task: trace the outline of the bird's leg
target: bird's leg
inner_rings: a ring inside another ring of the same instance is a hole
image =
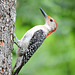
[[[15,44],[20,48],[21,48],[18,43],[14,41]]]
[[[14,33],[13,35],[17,42],[14,41],[15,44],[20,48],[21,48],[19,44],[20,40],[19,41]]]
[[[13,35],[17,42],[19,42],[19,41],[16,36],[15,33]]]

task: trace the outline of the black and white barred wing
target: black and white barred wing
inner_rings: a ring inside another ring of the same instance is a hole
[[[36,31],[30,41],[28,46],[28,50],[25,55],[25,64],[27,62],[34,53],[41,45],[46,37],[46,34],[42,31],[44,30],[40,30]]]

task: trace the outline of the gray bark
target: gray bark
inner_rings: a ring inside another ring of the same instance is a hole
[[[16,8],[15,10],[16,6],[16,0],[0,0],[0,75],[11,75],[12,65],[12,53],[11,53],[13,49],[13,39],[14,39],[12,34],[14,33],[14,25],[16,17]]]

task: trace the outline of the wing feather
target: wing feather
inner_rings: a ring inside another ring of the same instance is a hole
[[[41,45],[46,37],[46,35],[43,30],[39,29],[41,30],[36,31],[30,41],[29,45],[28,46],[28,50],[26,54],[25,55],[25,63],[28,61],[35,52]]]

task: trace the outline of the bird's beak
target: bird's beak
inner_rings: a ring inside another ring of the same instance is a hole
[[[40,8],[41,11],[45,18],[48,19],[47,14],[43,11],[44,10]]]

